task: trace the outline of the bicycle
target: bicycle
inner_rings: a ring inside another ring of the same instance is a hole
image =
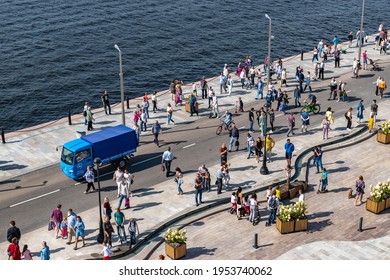
[[[217,128],[216,133],[216,135],[220,135],[220,133],[221,133],[223,129],[230,131],[232,130],[233,126],[234,125],[236,124],[232,121],[227,125],[225,124],[223,120],[220,120],[220,124]]]
[[[305,104],[301,110],[301,112],[306,111],[304,110],[308,111],[313,112],[311,113],[318,114],[320,111],[320,106],[319,104],[315,104],[305,103]]]

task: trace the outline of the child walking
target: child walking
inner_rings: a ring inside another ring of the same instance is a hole
[[[61,223],[61,231],[62,239],[67,239],[68,237],[68,230],[67,217],[64,217],[62,222]]]
[[[103,248],[100,254],[103,255],[103,260],[110,260],[110,255],[114,254],[113,253],[107,245],[107,244],[104,240],[103,244]]]

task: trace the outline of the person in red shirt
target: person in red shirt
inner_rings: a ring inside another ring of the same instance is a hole
[[[15,237],[12,238],[12,243],[8,246],[7,253],[9,257],[9,260],[21,260],[21,254],[20,249],[17,243],[17,238]]]

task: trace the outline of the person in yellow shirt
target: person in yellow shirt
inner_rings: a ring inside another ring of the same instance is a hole
[[[334,120],[333,113],[331,107],[328,107],[328,108],[325,114],[325,118],[326,116],[327,118],[330,122],[331,126],[334,122]]]
[[[280,192],[281,194],[280,188],[278,185],[275,190],[275,194],[276,198],[279,198],[277,199],[281,200],[281,196]]]
[[[370,116],[368,120],[368,125],[369,133],[373,132],[372,131],[372,130],[374,123],[374,116],[372,112],[371,112]]]
[[[265,140],[266,151],[266,155],[268,159],[268,162],[271,162],[272,149],[275,145],[275,141],[270,137],[270,134],[267,134]]]

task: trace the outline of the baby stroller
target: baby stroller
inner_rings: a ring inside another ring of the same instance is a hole
[[[383,70],[376,64],[378,63],[376,63],[371,59],[369,59],[369,65],[370,65],[373,67],[369,70],[372,71],[379,71]]]
[[[231,214],[235,214],[237,211],[237,203],[235,203],[231,202],[231,208],[229,210],[230,215]]]

